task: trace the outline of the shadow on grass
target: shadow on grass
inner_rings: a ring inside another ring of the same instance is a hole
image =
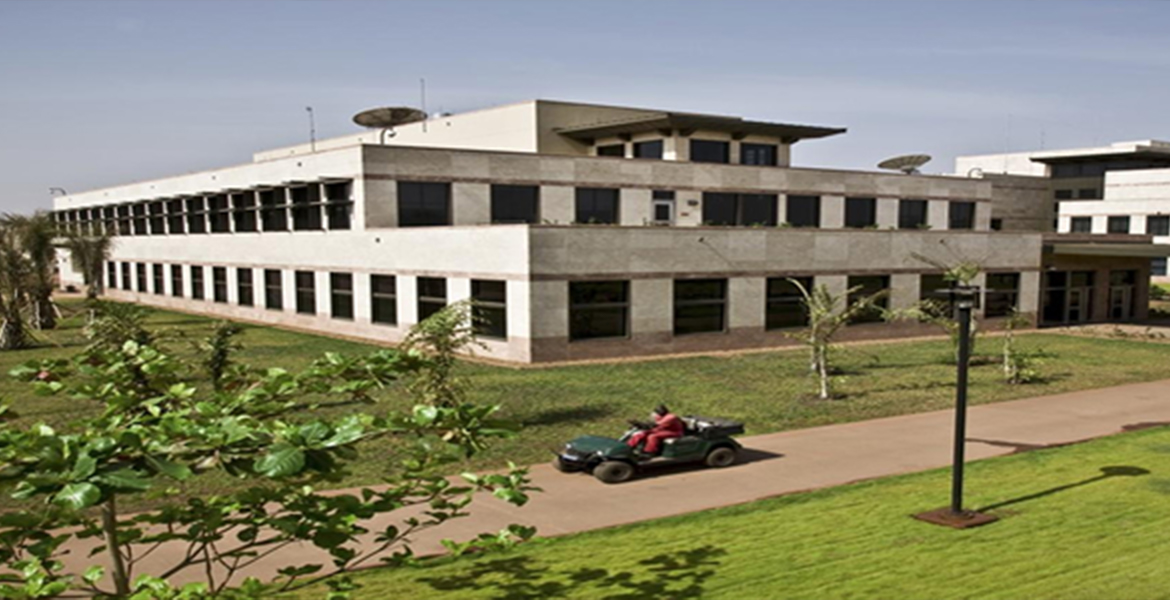
[[[1127,466],[1107,466],[1100,468],[1101,474],[1078,482],[1063,485],[1016,498],[1011,499],[978,508],[976,512],[983,512],[1002,508],[1034,500],[1116,477],[1135,477],[1149,475],[1150,471],[1141,467]]]
[[[705,581],[713,576],[727,552],[720,548],[708,545],[684,551],[660,554],[637,562],[638,569],[614,570],[590,566],[574,567],[555,565],[545,567],[538,558],[519,556],[477,562],[458,574],[419,579],[437,591],[456,592],[478,590],[494,591],[492,598],[524,600],[565,597],[572,593],[577,596],[613,600],[638,600],[648,598],[702,598]]]
[[[612,408],[607,406],[585,405],[570,407],[557,407],[537,412],[519,419],[520,423],[524,426],[553,425],[568,422],[582,422],[600,419],[615,414]]]

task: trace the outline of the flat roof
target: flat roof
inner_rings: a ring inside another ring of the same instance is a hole
[[[743,137],[750,134],[778,137],[786,143],[794,143],[799,140],[826,137],[846,132],[846,128],[840,128],[745,120],[739,117],[735,117],[675,112],[655,112],[651,114],[629,118],[554,129],[556,133],[580,141],[589,141],[597,138],[662,130],[678,130],[683,131],[710,130],[730,133],[734,136]]]
[[[1103,147],[1048,151],[1031,153],[1030,157],[1031,161],[1047,164],[1052,164],[1095,161],[1103,159],[1126,159],[1162,161],[1170,164],[1170,143],[1156,140],[1146,140],[1135,142],[1123,142]]]

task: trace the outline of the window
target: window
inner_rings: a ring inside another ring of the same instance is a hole
[[[184,233],[186,231],[185,224],[184,201],[181,199],[175,199],[166,201],[166,215],[168,231],[172,235]]]
[[[147,205],[140,202],[132,205],[133,219],[133,234],[137,236],[148,235]]]
[[[320,198],[320,186],[316,184],[311,184],[306,186],[290,188],[291,206],[291,211],[293,222],[293,230],[298,231],[310,231],[322,229],[322,208]]]
[[[820,196],[789,195],[786,200],[787,213],[785,222],[794,227],[820,227]]]
[[[253,272],[251,268],[236,268],[237,280],[237,301],[240,306],[246,306],[250,307],[254,305],[254,295]]]
[[[393,325],[397,325],[396,277],[392,275],[370,275],[371,295],[371,320],[375,323],[379,323]]]
[[[118,235],[123,236],[127,236],[132,235],[131,215],[130,214],[131,209],[129,205],[121,205],[117,207],[118,229]]]
[[[149,222],[151,235],[162,235],[166,234],[166,220],[164,216],[164,202],[160,201],[155,201],[150,203],[148,208],[150,216]]]
[[[1054,191],[1054,198],[1058,200],[1067,200],[1073,198],[1073,190],[1069,189],[1059,189]]]
[[[315,275],[313,271],[295,271],[294,276],[295,289],[296,312],[302,314],[308,314],[312,315],[316,314]]]
[[[117,216],[117,207],[104,207],[102,210],[104,225],[103,229],[105,233],[111,236],[119,235]],[[182,233],[182,228],[181,224],[178,230],[172,229],[172,233]]]
[[[1077,195],[1078,199],[1099,199],[1100,197],[1099,190],[1095,188],[1082,188],[1084,189],[1079,189]]]
[[[675,191],[655,190],[652,193],[652,216],[651,223],[657,225],[671,225],[674,223],[675,201]]]
[[[1111,234],[1128,234],[1130,230],[1130,216],[1109,216],[1107,223],[1107,231]]]
[[[715,163],[723,163],[725,164],[730,162],[730,142],[703,140],[690,140],[690,162]]]
[[[228,201],[228,197],[224,195],[215,195],[207,198],[208,214],[209,225],[211,233],[226,233],[230,232],[230,217]]]
[[[160,264],[154,264],[152,267],[153,291],[155,295],[165,295],[165,285],[164,266]]]
[[[990,221],[990,229],[994,231],[1001,231],[1003,228],[1003,222],[1002,218],[992,218]]]
[[[253,232],[257,231],[256,199],[254,192],[243,192],[230,195],[233,212],[234,228],[234,232]]]
[[[330,273],[330,282],[331,316],[336,319],[350,320],[354,319],[353,286],[353,275],[348,273]]]
[[[927,310],[939,316],[951,317],[954,312],[952,296],[949,291],[953,286],[952,282],[947,281],[942,274],[925,274],[920,276],[919,297],[920,302],[928,305]]]
[[[136,263],[136,275],[137,291],[145,294],[148,290],[147,273],[147,265],[144,263]]]
[[[703,193],[703,223],[709,225],[732,225],[745,226],[756,225],[775,226],[777,222],[777,195],[754,194]]]
[[[849,276],[847,286],[851,291],[848,295],[848,302],[851,306],[855,302],[879,292],[889,289],[889,276]],[[853,323],[876,322],[883,320],[883,312],[888,306],[888,293],[875,301],[871,309],[858,314],[849,322]]]
[[[740,163],[744,165],[771,166],[777,166],[777,145],[765,144],[742,143],[740,150]]]
[[[491,223],[539,223],[539,187],[535,186],[503,185],[491,185]]]
[[[352,198],[352,182],[347,180],[327,183],[325,185],[326,210],[328,221],[328,229],[333,230],[351,230],[351,215],[353,203]]]
[[[807,292],[812,293],[814,282],[813,277],[802,277],[796,278],[778,277],[766,279],[766,291],[767,295],[765,321],[765,329],[770,330],[805,326],[808,322],[808,315],[804,300],[804,296],[794,281],[798,282]]]
[[[121,288],[126,291],[132,291],[131,270],[130,263],[124,261],[121,265]]]
[[[575,222],[583,223],[617,224],[619,216],[619,190],[607,188],[576,188]]]
[[[506,282],[493,280],[471,280],[471,296],[473,307],[474,328],[477,335],[484,337],[506,339],[507,335],[506,300]]]
[[[925,228],[927,224],[928,204],[927,200],[899,200],[899,218],[898,227],[901,229],[914,229]]]
[[[187,219],[187,233],[199,234],[206,233],[205,209],[204,198],[200,197],[186,199]]]
[[[849,228],[866,228],[876,226],[876,198],[845,198],[845,226]]]
[[[645,159],[662,159],[663,156],[664,144],[662,140],[654,140],[650,141],[638,142],[633,145],[634,158]]]
[[[228,299],[227,267],[212,267],[213,283],[213,301],[219,303],[226,303]]]
[[[1167,257],[1161,257],[1151,259],[1151,276],[1161,276],[1163,277],[1167,275]]]
[[[446,183],[407,182],[401,181],[397,184],[399,226],[405,227],[420,226],[442,226],[451,224],[450,205],[450,197],[451,185]]]
[[[1072,217],[1070,221],[1070,231],[1073,233],[1091,233],[1092,225],[1092,217]]]
[[[1170,235],[1170,216],[1152,216],[1147,216],[1146,234],[1154,236],[1165,236]]]
[[[107,289],[114,290],[112,289],[117,289],[117,264],[112,261],[107,261]]]
[[[202,266],[191,266],[191,293],[190,295],[192,299],[201,300],[205,298],[204,270]]]
[[[272,310],[283,310],[282,272],[280,270],[266,269],[264,272],[265,294],[265,308]]]
[[[727,279],[698,279],[694,280],[674,280],[674,307],[673,330],[675,335],[682,335],[706,332],[721,332],[726,330]]]
[[[612,144],[614,145],[597,146],[597,156],[614,157],[625,157],[625,144]]]
[[[172,296],[182,298],[184,288],[183,281],[183,269],[182,265],[173,264],[170,266],[171,280],[171,292]]]
[[[584,281],[569,283],[569,337],[571,341],[600,338],[626,337],[628,329],[629,299],[629,281]]]
[[[1008,317],[1017,306],[1019,291],[1020,273],[990,273],[986,275],[984,306],[984,317]]]
[[[447,301],[446,279],[442,278],[418,277],[417,282],[417,294],[418,322],[422,321],[446,307]]]
[[[274,189],[264,190],[259,191],[261,222],[263,231],[288,231],[285,189],[281,188]]]
[[[951,201],[948,208],[949,229],[959,230],[960,229],[974,229],[975,213],[975,202]]]

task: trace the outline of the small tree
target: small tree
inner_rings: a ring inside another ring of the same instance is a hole
[[[835,296],[825,285],[815,286],[810,291],[799,280],[789,279],[798,289],[802,296],[802,302],[808,317],[808,325],[804,330],[794,336],[805,344],[810,349],[810,370],[818,377],[818,397],[823,400],[831,398],[831,354],[835,348],[833,340],[839,330],[859,315],[875,310],[882,310],[876,303],[888,293],[884,290],[849,302],[848,298],[863,288],[859,286],[849,289],[843,296]]]
[[[70,252],[74,269],[81,273],[86,289],[87,298],[91,300],[95,299],[104,292],[103,267],[108,260],[111,251],[112,243],[111,239],[107,234],[96,236],[81,236],[75,235],[66,239],[65,246]]]
[[[959,333],[960,325],[956,317],[954,307],[951,301],[937,298],[928,298],[909,308],[889,312],[886,317],[891,320],[910,319],[940,327],[947,334],[951,341],[954,355],[957,361],[959,346]],[[963,260],[951,265],[916,253],[912,257],[943,270],[943,279],[950,287],[971,286],[982,271],[982,266],[975,261]],[[971,317],[969,344],[969,350],[973,355],[978,331],[978,321],[973,313]]]
[[[1027,383],[1035,379],[1034,358],[1032,354],[1018,349],[1015,344],[1016,340],[1015,334],[1016,330],[1032,326],[1032,320],[1026,315],[1013,308],[1005,322],[1002,348],[1002,364],[1005,381],[1010,384],[1016,384]]]
[[[471,304],[466,301],[451,304],[415,325],[404,340],[403,349],[424,356],[430,361],[431,367],[416,373],[409,384],[411,390],[421,401],[440,406],[455,406],[464,401],[465,382],[453,372],[459,357],[483,345],[476,337]]]

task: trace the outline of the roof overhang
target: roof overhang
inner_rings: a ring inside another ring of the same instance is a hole
[[[556,133],[575,140],[590,143],[598,138],[620,136],[656,131],[660,131],[667,135],[677,131],[679,135],[688,136],[698,130],[726,132],[738,139],[751,135],[756,135],[780,138],[783,143],[791,144],[800,140],[826,137],[846,132],[846,128],[838,128],[755,121],[749,121],[736,117],[679,113],[661,112],[622,120],[601,122],[554,129]]]
[[[1170,245],[1160,244],[1093,244],[1057,243],[1050,246],[1052,254],[1063,255],[1097,256],[1114,257],[1143,257],[1154,258],[1170,256]]]
[[[1170,167],[1170,152],[1166,148],[1147,146],[1137,146],[1135,147],[1109,148],[1101,148],[1090,151],[1057,151],[1031,154],[1030,161],[1046,164],[1059,164],[1093,162],[1104,160],[1133,160],[1165,162]]]

